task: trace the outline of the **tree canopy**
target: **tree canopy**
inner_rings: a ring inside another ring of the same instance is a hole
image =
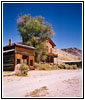
[[[46,41],[48,38],[52,38],[54,35],[54,34],[51,24],[49,24],[46,22],[45,21],[43,17],[41,16],[32,17],[28,14],[29,15],[24,15],[19,17],[18,19],[18,23],[17,25],[21,36],[24,43],[24,44],[28,45],[33,46],[36,48],[35,52],[37,56],[37,61],[44,60],[46,59],[47,55],[47,50]]]

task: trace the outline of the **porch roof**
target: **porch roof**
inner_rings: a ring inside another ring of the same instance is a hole
[[[58,56],[58,54],[50,53],[49,52],[49,56],[59,57]]]

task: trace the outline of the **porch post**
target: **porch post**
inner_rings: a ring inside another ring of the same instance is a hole
[[[53,57],[53,65],[54,63],[54,55]]]
[[[49,57],[49,64],[50,62],[50,55]]]

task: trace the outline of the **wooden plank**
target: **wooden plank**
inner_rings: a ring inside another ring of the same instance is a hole
[[[24,54],[29,55],[35,55],[35,51],[31,49],[22,48],[18,47],[15,47],[15,53],[20,53],[26,55]]]
[[[6,70],[14,69],[14,52],[7,52],[9,53],[4,53],[3,56],[3,69]],[[5,68],[4,69],[4,67],[5,67]]]
[[[3,66],[7,67],[8,66],[13,66],[15,64],[4,64]]]
[[[27,52],[15,51],[16,54],[20,54],[24,55],[28,56],[26,55],[31,56],[32,55],[33,56],[35,55],[29,52]]]

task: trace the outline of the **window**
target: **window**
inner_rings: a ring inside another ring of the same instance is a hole
[[[20,59],[17,59],[17,64],[20,64]]]
[[[52,48],[50,48],[50,53],[52,53]]]
[[[30,60],[30,66],[33,66],[33,60]]]

